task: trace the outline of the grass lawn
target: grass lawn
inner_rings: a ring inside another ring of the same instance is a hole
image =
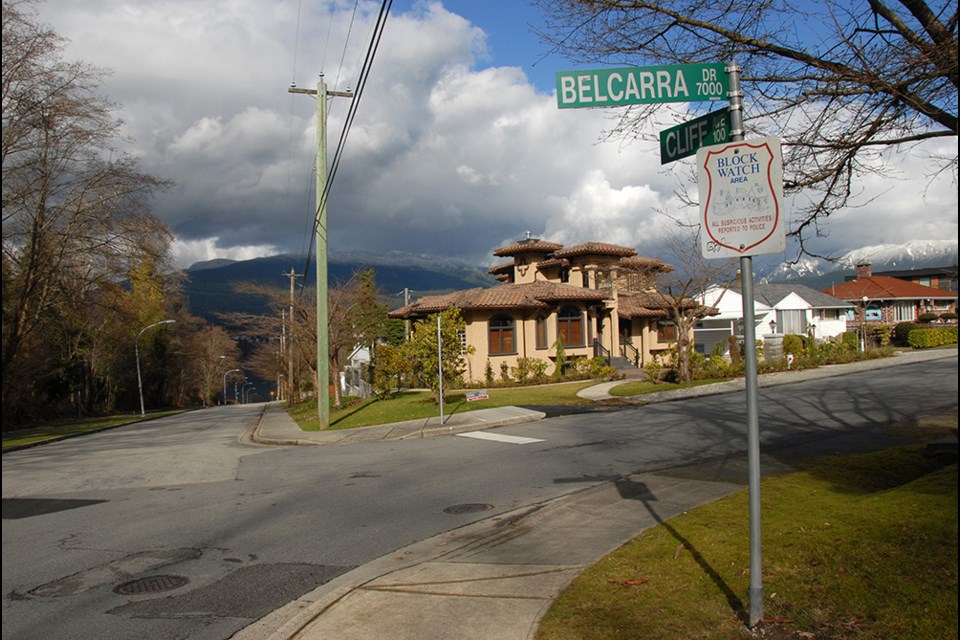
[[[958,479],[956,454],[932,457],[919,445],[874,453],[823,458],[806,464],[801,472],[764,479],[761,486],[764,623],[756,638],[854,640],[937,640],[957,638]],[[752,637],[745,628],[749,605],[749,510],[746,490],[674,518],[647,531],[585,571],[559,597],[542,622],[536,640],[690,640],[724,640]],[[928,434],[956,432],[957,416],[945,416]]]
[[[439,416],[439,409],[431,393],[427,391],[401,391],[383,400],[372,398],[330,412],[331,429],[345,429]],[[536,386],[488,389],[489,399],[470,402],[466,400],[467,389],[445,394],[444,415],[448,416],[455,413],[490,408],[521,405],[571,404],[590,404],[591,401],[580,398],[575,394],[583,388],[597,384],[595,380]],[[287,411],[304,431],[319,431],[315,401],[311,400],[287,407]]]
[[[636,380],[617,385],[610,389],[609,394],[616,397],[625,397],[673,390],[677,389],[694,387],[723,382],[729,382],[735,378],[727,378],[725,379],[709,379],[695,380],[688,383],[671,383],[659,382],[655,383],[644,380]]]

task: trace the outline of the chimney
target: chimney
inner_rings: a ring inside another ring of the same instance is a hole
[[[862,263],[856,265],[856,273],[857,279],[863,278],[867,278],[872,277],[872,263]]]

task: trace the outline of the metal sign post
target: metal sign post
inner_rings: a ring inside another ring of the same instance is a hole
[[[742,305],[744,320],[745,383],[746,387],[747,415],[749,516],[750,577],[749,598],[749,625],[752,629],[763,619],[764,605],[762,573],[759,442],[758,391],[752,255],[740,255]],[[741,142],[744,138],[742,110],[742,94],[739,83],[740,67],[733,61],[727,69],[730,81],[731,140]]]
[[[662,164],[697,153],[702,215],[703,255],[707,258],[736,257],[740,259],[743,304],[746,380],[749,486],[750,548],[750,599],[749,624],[752,628],[763,619],[763,599],[761,543],[758,391],[752,255],[782,252],[785,244],[782,202],[782,162],[779,141],[771,137],[744,143],[740,68],[734,61],[727,65],[719,63],[556,72],[557,108],[591,108],[654,103],[729,100],[728,119],[715,112],[661,133]],[[706,146],[710,141],[722,144]]]

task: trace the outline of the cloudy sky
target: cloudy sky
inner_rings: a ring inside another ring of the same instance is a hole
[[[661,166],[656,144],[600,142],[616,111],[556,108],[554,72],[572,67],[548,51],[532,30],[540,16],[522,0],[395,0],[328,199],[329,250],[396,251],[458,257],[480,265],[493,263],[492,249],[530,234],[567,244],[596,240],[636,247],[642,255],[663,256],[661,238],[671,225],[663,210],[684,215],[674,194],[692,170],[692,158]],[[176,233],[175,257],[178,267],[213,258],[243,259],[279,253],[304,253],[309,248],[314,197],[316,103],[311,96],[288,93],[289,85],[314,89],[321,72],[331,90],[355,89],[380,2],[277,0],[42,0],[35,6],[40,19],[70,41],[64,56],[110,70],[101,93],[117,104],[144,170],[176,182],[176,188],[157,197],[153,210]],[[951,174],[931,181],[925,157],[932,154],[957,155],[957,138],[935,142],[896,162],[903,168],[901,180],[864,180],[860,206],[833,216],[814,248],[835,255],[866,245],[957,238],[958,197]],[[349,108],[348,98],[330,98],[328,120],[329,155],[332,160]],[[682,117],[665,105],[662,122],[650,123],[653,132]]]

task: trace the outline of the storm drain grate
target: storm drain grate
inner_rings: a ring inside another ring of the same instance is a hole
[[[116,586],[113,591],[120,595],[140,595],[156,593],[177,589],[188,583],[187,577],[172,575],[159,575],[157,576],[150,576],[127,582]]]
[[[493,508],[493,504],[479,503],[469,503],[465,504],[454,505],[443,509],[443,512],[449,514],[464,514],[482,512]]]

